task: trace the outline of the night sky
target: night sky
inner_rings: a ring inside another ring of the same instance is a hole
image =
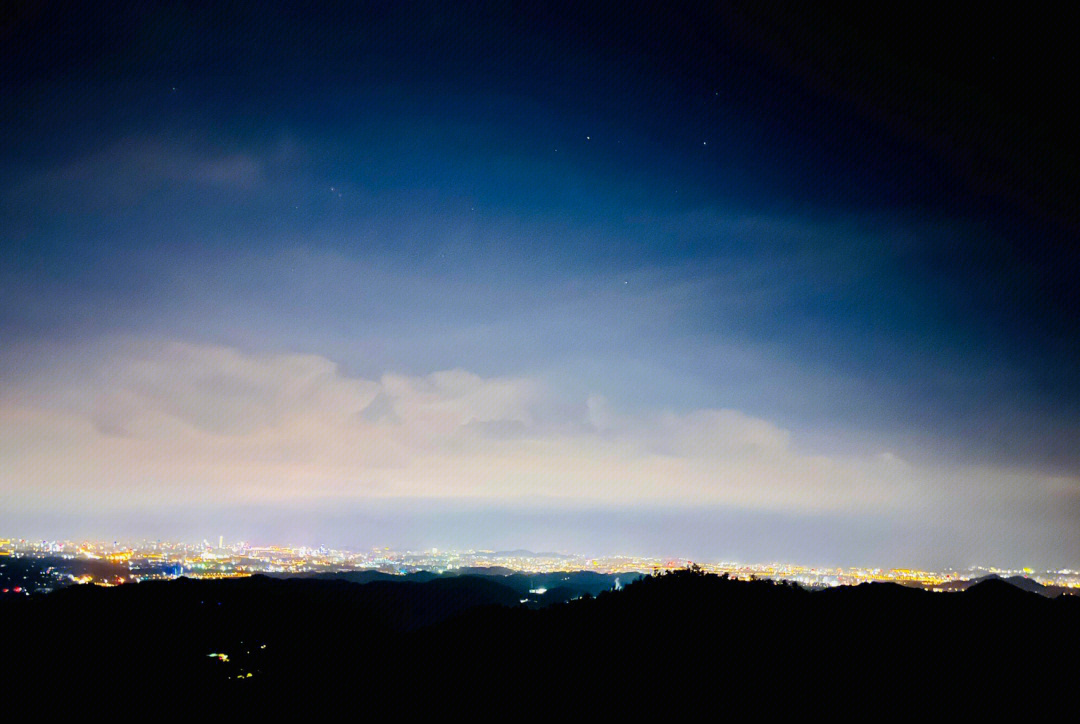
[[[1067,24],[1051,15],[930,13],[904,8],[879,18],[857,8],[784,8],[767,4],[389,3],[28,3],[4,17],[0,130],[0,534],[21,537],[136,536],[358,546],[520,548],[843,565],[1080,566],[1080,250],[1080,155],[1072,110],[1080,58]]]

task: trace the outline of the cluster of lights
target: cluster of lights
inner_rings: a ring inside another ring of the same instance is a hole
[[[489,550],[448,551],[436,549],[398,552],[386,547],[360,551],[335,550],[324,547],[254,546],[244,542],[228,543],[220,536],[216,546],[205,540],[198,544],[152,541],[112,544],[90,541],[29,541],[22,539],[0,539],[0,567],[4,557],[43,557],[101,562],[118,572],[108,575],[83,573],[75,574],[49,569],[49,573],[62,583],[91,583],[109,585],[181,577],[214,579],[249,576],[256,573],[302,574],[306,573],[375,570],[393,574],[427,571],[445,572],[465,568],[496,567],[518,572],[545,573],[581,569],[601,573],[645,573],[683,568],[690,564],[689,560],[626,556],[591,557],[568,554],[501,553]],[[811,567],[785,563],[751,564],[723,562],[699,564],[703,570],[744,580],[755,579],[791,580],[814,588],[874,582],[897,582],[940,591],[984,575],[1025,576],[1044,585],[1080,589],[1080,570],[1037,571],[1027,568],[1017,570],[977,567],[961,570],[931,571],[900,569]]]

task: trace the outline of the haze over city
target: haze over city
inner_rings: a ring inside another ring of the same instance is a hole
[[[927,23],[914,14],[880,23],[865,17],[693,5],[673,12],[634,3],[619,12],[573,4],[384,4],[340,6],[267,2],[257,5],[120,4],[104,15],[95,6],[26,4],[4,23],[0,140],[0,538],[39,540],[218,540],[342,548],[572,551],[584,555],[900,568],[1080,569],[1080,386],[1078,382],[1076,139],[1061,126],[1068,92],[1043,93],[1031,71],[1051,66],[1066,87],[1079,66],[1060,59],[1053,29],[1044,48],[1004,42],[1006,20],[952,42],[959,22]]]

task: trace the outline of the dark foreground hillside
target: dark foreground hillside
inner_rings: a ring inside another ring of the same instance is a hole
[[[691,570],[636,581],[623,589],[539,609],[519,604],[519,592],[490,578],[467,576],[412,582],[253,578],[221,581],[143,583],[108,589],[81,586],[0,607],[5,655],[0,673],[9,696],[91,685],[99,696],[148,696],[190,702],[193,691],[206,703],[228,695],[254,710],[359,700],[369,713],[387,705],[398,713],[472,703],[493,706],[511,716],[549,712],[552,717],[586,705],[594,711],[650,706],[673,698],[684,703],[703,697],[714,706],[750,704],[788,709],[874,706],[911,712],[1004,700],[1036,704],[1046,714],[1072,706],[1080,644],[1080,597],[1048,599],[999,581],[987,581],[958,594],[936,594],[883,583],[815,592],[783,584],[735,581]]]

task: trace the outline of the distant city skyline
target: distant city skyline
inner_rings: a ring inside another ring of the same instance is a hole
[[[957,10],[931,19],[898,7],[885,22],[860,12],[689,3],[665,9],[560,3],[477,7],[438,3],[326,6],[272,2],[201,8],[154,2],[125,5],[32,4],[6,23],[0,153],[0,529],[40,538],[229,536],[316,544],[648,552],[707,560],[796,560],[822,565],[1080,567],[1080,326],[1076,140],[1063,105],[1076,66],[1057,57],[1068,45],[1056,21],[988,12],[975,24]],[[1034,82],[1054,68],[1054,89]]]
[[[362,549],[232,541],[226,545],[221,535],[216,547],[209,541],[28,541],[0,537],[0,561],[24,563],[14,570],[27,570],[26,564],[46,572],[29,583],[0,589],[3,594],[32,595],[75,583],[109,586],[177,578],[214,579],[269,575],[349,574],[407,576],[423,573],[444,574],[477,573],[499,576],[512,573],[549,574],[588,571],[605,574],[652,573],[690,568],[747,580],[758,578],[793,582],[815,588],[888,581],[940,592],[956,592],[988,577],[1003,577],[1046,596],[1080,592],[1080,570],[1015,568],[986,565],[953,566],[931,569],[896,566],[824,566],[788,560],[760,561],[706,560],[677,557],[620,554],[596,555],[582,552],[427,548],[422,550],[378,546]],[[6,571],[7,579],[17,584],[20,579]],[[545,587],[528,592],[543,596]]]

